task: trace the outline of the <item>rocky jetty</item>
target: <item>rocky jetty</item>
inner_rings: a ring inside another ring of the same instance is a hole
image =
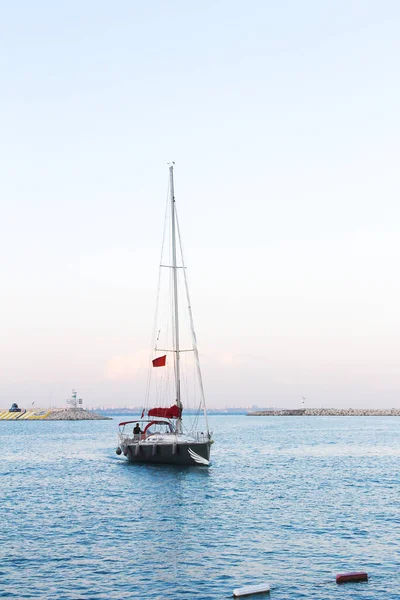
[[[351,408],[347,409],[325,408],[309,408],[307,409],[276,409],[251,412],[247,413],[247,416],[400,416],[400,409],[353,409]]]
[[[66,420],[70,421],[83,420],[112,420],[111,418],[80,408],[68,408],[44,409],[27,410],[23,409],[16,411],[4,410],[0,409],[0,421],[17,421],[50,420]]]
[[[79,408],[75,409],[71,408],[59,410],[53,410],[42,420],[66,420],[70,421],[83,420],[112,420],[111,418],[106,416],[100,415],[96,413]]]

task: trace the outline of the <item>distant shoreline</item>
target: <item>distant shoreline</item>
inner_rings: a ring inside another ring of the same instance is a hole
[[[131,416],[135,418],[141,418],[142,409],[135,410],[129,409],[108,409],[104,408],[97,409],[96,407],[96,412],[100,414],[117,417],[124,416]],[[226,415],[231,416],[237,415],[244,416],[248,413],[248,409],[241,408],[236,410],[234,408],[226,410],[221,408],[221,410],[215,409],[207,409],[207,414],[210,416],[222,416]],[[197,415],[199,411],[194,411],[189,409],[184,411],[184,415]]]
[[[256,411],[246,413],[246,416],[400,416],[400,409],[351,409],[353,408],[346,409],[324,408],[309,408],[307,409],[279,409]]]

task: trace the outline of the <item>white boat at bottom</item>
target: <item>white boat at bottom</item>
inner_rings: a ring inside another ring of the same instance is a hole
[[[157,302],[156,319],[152,345],[155,356],[150,362],[147,395],[141,418],[135,421],[124,421],[119,424],[117,455],[124,454],[131,463],[149,463],[208,466],[210,461],[210,450],[213,443],[208,424],[204,392],[192,312],[175,203],[173,169],[173,163],[169,168],[169,196],[167,207],[170,218],[165,220],[165,226],[161,256]],[[182,356],[195,376],[199,396],[195,399],[197,409],[190,414],[195,418],[185,417],[185,424],[181,416],[192,386],[188,386],[187,375],[183,375],[185,398],[182,400]],[[163,328],[157,321],[159,310],[162,271],[168,275],[167,292],[167,309],[164,311],[170,321]],[[179,287],[179,278],[187,306],[186,315],[188,336],[183,348],[181,344],[182,328],[182,291]],[[154,370],[161,375],[154,391],[156,407],[148,409],[150,402],[150,389],[151,375]],[[204,427],[200,432],[197,428],[200,414],[204,417]],[[163,260],[166,238],[169,238],[167,261]],[[147,420],[143,418],[147,411]],[[166,376],[161,376],[165,370]]]
[[[260,594],[270,593],[270,588],[269,584],[258,584],[260,585],[246,586],[241,588],[237,588],[233,590],[233,597],[242,597]]]

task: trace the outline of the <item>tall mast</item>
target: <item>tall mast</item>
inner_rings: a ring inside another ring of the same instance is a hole
[[[176,389],[176,401],[177,405],[181,410],[182,406],[181,401],[180,378],[180,358],[179,335],[178,297],[177,272],[176,234],[176,226],[175,203],[174,190],[173,167],[174,162],[169,166],[170,182],[171,219],[172,230],[171,228],[172,238],[172,257],[173,279],[174,316],[174,322],[175,326],[174,331],[174,347],[176,359],[175,362]],[[177,433],[181,433],[181,418],[178,418],[176,427]]]

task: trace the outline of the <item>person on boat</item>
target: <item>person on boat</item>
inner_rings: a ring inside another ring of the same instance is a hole
[[[137,423],[133,430],[133,432],[136,438],[138,436],[142,433],[141,427],[140,429],[139,423]]]

